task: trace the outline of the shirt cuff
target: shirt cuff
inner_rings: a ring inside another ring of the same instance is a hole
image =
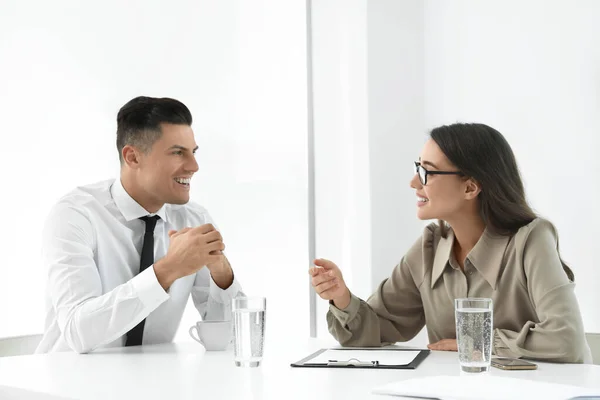
[[[153,265],[152,265],[134,277],[131,281],[134,291],[147,309],[154,310],[162,303],[170,298],[169,294],[167,294],[158,281],[157,277],[156,277]]]
[[[344,326],[345,326],[356,317],[360,306],[360,299],[351,293],[351,298],[348,307],[343,310],[339,309],[333,303],[333,301],[329,301],[330,305],[329,309],[333,316]]]
[[[228,288],[224,289],[220,288],[213,280],[212,276],[210,276],[210,297],[216,301],[220,303],[225,304],[230,303],[232,299],[242,292],[241,287],[234,274],[232,284]]]
[[[496,328],[493,335],[492,355],[503,357],[513,357],[518,358],[505,344],[500,336],[500,329]]]

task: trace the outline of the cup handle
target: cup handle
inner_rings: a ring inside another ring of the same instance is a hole
[[[197,336],[195,336],[193,332],[197,332],[197,327],[198,326],[194,325],[190,327],[189,331],[189,335],[196,341],[200,343],[204,346],[204,344],[200,338],[199,339],[199,335]]]

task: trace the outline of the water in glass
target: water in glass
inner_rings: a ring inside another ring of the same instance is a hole
[[[466,372],[484,372],[489,370],[491,358],[493,325],[493,315],[491,299],[457,299],[456,308],[456,330],[459,358],[461,369]]]
[[[236,366],[245,366],[254,367],[259,366],[263,356],[264,341],[265,333],[265,315],[266,313],[264,305],[259,300],[258,304],[240,304],[239,301],[236,308],[235,304],[233,308],[234,332],[234,358]]]

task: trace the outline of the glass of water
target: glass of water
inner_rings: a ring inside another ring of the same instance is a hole
[[[455,309],[456,331],[459,358],[461,370],[465,372],[487,372],[490,367],[492,348],[493,324],[493,304],[492,299],[486,298],[465,298],[461,299],[455,299]]]
[[[237,297],[233,299],[232,307],[234,326],[234,357],[236,366],[257,367],[260,365],[263,355],[263,351],[265,328],[266,298],[262,297]]]

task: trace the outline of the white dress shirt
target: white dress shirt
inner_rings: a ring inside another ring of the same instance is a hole
[[[194,274],[176,280],[167,292],[160,286],[152,266],[138,274],[145,227],[145,223],[137,218],[150,214],[127,194],[119,180],[115,179],[77,188],[58,201],[51,211],[44,227],[42,255],[47,277],[45,333],[35,353],[73,350],[80,353],[89,352],[100,347],[124,346],[127,332],[146,317],[142,344],[153,344],[173,341],[190,294],[203,320],[231,319],[230,305],[232,298],[241,293],[241,288],[235,278],[231,286],[224,290],[218,287],[212,279],[208,268],[204,267]],[[199,205],[190,202],[184,205],[165,204],[156,214],[161,218],[156,225],[154,235],[154,260],[158,261],[166,255],[169,243],[168,232],[213,222],[207,211]]]

